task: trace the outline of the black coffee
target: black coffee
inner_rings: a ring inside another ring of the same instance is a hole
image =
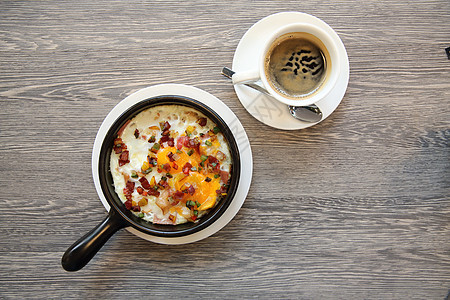
[[[277,39],[266,55],[265,66],[265,72],[272,87],[281,94],[293,98],[301,98],[313,93],[319,88],[324,80],[326,69],[326,59],[321,49],[317,44],[313,42],[310,34],[298,32],[286,34]]]

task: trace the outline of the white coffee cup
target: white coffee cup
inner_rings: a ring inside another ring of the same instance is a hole
[[[250,70],[241,72],[237,72],[232,76],[233,84],[260,82],[260,85],[275,99],[287,105],[298,106],[304,106],[313,104],[324,98],[335,86],[341,70],[340,61],[338,57],[338,47],[335,40],[327,33],[322,29],[314,25],[307,23],[294,23],[280,28],[271,34],[265,43],[259,54],[258,68],[254,70]],[[324,65],[324,73],[317,85],[311,92],[299,95],[291,95],[276,88],[275,83],[271,83],[269,71],[266,67],[266,62],[272,51],[276,45],[285,40],[290,38],[291,34],[303,36],[321,49]]]

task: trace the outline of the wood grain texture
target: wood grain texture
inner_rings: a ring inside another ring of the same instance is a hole
[[[443,299],[449,295],[450,281],[450,63],[444,49],[450,46],[450,3],[444,0],[416,1],[208,1],[0,1],[0,299],[130,299],[141,298],[164,299],[234,299],[238,298],[327,299]],[[240,212],[225,228],[211,237],[189,245],[173,246],[153,244],[124,231],[117,233],[84,270],[69,274],[60,267],[60,259],[67,247],[102,220],[105,214],[92,182],[90,163],[92,147],[96,132],[107,113],[122,99],[138,89],[160,83],[181,83],[196,86],[218,97],[234,111],[244,126],[251,142],[254,159],[254,175],[249,194]],[[301,131],[282,131],[263,125],[249,115],[239,102],[230,83],[220,75],[221,66],[231,66],[235,48],[245,31],[258,20],[272,13],[291,10],[309,13],[322,19],[335,29],[346,46],[350,62],[350,83],[342,103],[330,118],[315,126]]]

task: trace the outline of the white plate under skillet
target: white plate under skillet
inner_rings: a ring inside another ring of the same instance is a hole
[[[250,186],[252,177],[253,167],[252,155],[249,140],[241,123],[231,109],[216,97],[200,89],[190,86],[178,84],[162,84],[145,88],[137,91],[125,98],[114,107],[104,120],[98,132],[94,143],[92,159],[92,168],[95,187],[100,199],[108,212],[110,207],[101,189],[98,173],[98,160],[102,142],[109,129],[115,120],[130,107],[139,102],[155,96],[166,95],[185,96],[196,100],[210,107],[227,123],[235,138],[239,149],[241,165],[241,174],[236,193],[230,205],[223,215],[207,228],[189,235],[180,237],[159,237],[147,234],[130,227],[126,229],[141,238],[157,243],[166,244],[183,244],[190,243],[204,239],[217,232],[230,222],[238,212],[246,199]]]
[[[327,96],[316,103],[322,111],[323,115],[322,121],[328,117],[339,105],[346,91],[349,79],[349,62],[346,50],[341,40],[335,31],[327,24],[323,21],[315,17],[305,13],[295,12],[281,12],[264,18],[253,25],[244,35],[237,46],[233,60],[232,68],[234,72],[239,72],[258,69],[258,60],[260,56],[259,49],[262,49],[268,32],[272,32],[283,26],[294,23],[309,23],[320,27],[328,33],[335,41],[338,46],[339,56],[341,60],[342,70],[335,87]],[[258,120],[265,124],[279,129],[290,130],[301,129],[309,127],[318,123],[310,123],[301,121],[294,118],[290,115],[287,106],[253,89],[241,84],[235,84],[234,88],[237,95],[242,104],[250,114]]]

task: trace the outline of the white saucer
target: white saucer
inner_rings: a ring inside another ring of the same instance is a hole
[[[94,143],[92,161],[92,167],[94,183],[98,194],[105,208],[109,211],[110,207],[101,189],[98,173],[98,162],[101,145],[109,128],[117,118],[131,106],[141,101],[155,96],[164,95],[170,95],[185,96],[196,100],[205,104],[213,109],[228,125],[233,133],[239,148],[241,167],[241,176],[235,196],[227,211],[217,220],[210,226],[200,231],[187,236],[170,238],[153,236],[139,231],[131,227],[126,228],[128,231],[142,238],[156,243],[167,244],[180,244],[191,243],[205,238],[217,232],[230,222],[237,213],[243,204],[247,196],[250,186],[252,177],[253,165],[252,154],[249,141],[244,128],[234,113],[224,103],[214,96],[200,89],[190,86],[178,84],[162,84],[145,88],[135,92],[124,99],[114,107],[104,120],[98,132]]]
[[[346,91],[349,79],[349,62],[346,50],[342,42],[337,34],[331,27],[321,20],[313,16],[304,13],[296,12],[281,12],[264,18],[253,25],[244,35],[237,46],[233,61],[232,67],[233,71],[238,72],[253,70],[258,68],[258,60],[261,54],[257,51],[262,48],[265,41],[264,36],[280,27],[293,23],[300,22],[310,23],[320,27],[324,30],[329,33],[338,45],[339,57],[341,58],[342,72],[338,79],[336,86],[325,98],[316,103],[322,111],[323,115],[322,121],[328,117],[339,105]],[[303,122],[292,117],[288,111],[287,106],[253,89],[243,85],[238,84],[233,86],[237,95],[242,104],[252,116],[267,125],[280,129],[290,130],[307,128],[318,123],[311,123]]]

